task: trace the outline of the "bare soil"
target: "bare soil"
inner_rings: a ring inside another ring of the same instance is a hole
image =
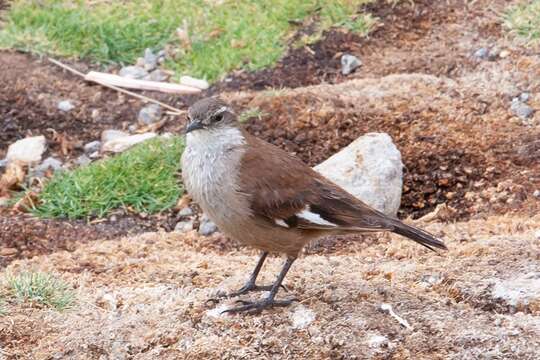
[[[501,0],[459,1],[417,1],[390,6],[385,0],[367,7],[379,20],[380,26],[366,38],[335,30],[327,32],[320,41],[305,48],[291,50],[275,68],[256,72],[237,72],[208,91],[232,102],[238,110],[260,108],[263,116],[247,120],[247,130],[295,154],[311,165],[321,162],[366,132],[389,132],[401,152],[405,168],[401,218],[418,219],[444,204],[446,211],[436,216],[433,224],[420,219],[417,224],[444,237],[451,251],[437,256],[393,236],[330,238],[310,247],[296,264],[286,282],[290,292],[280,296],[297,296],[301,302],[290,308],[272,310],[257,316],[218,316],[214,305],[204,302],[218,291],[239,288],[254,264],[256,256],[219,234],[207,238],[189,234],[170,233],[177,219],[174,211],[148,217],[118,212],[105,219],[86,221],[42,220],[0,209],[0,249],[9,249],[10,256],[0,256],[0,266],[11,272],[27,269],[54,271],[77,289],[76,307],[64,313],[8,302],[6,316],[0,316],[0,359],[102,358],[107,359],[239,358],[506,359],[537,359],[540,334],[539,254],[540,200],[532,195],[540,186],[540,58],[535,50],[522,47],[506,36],[498,16],[510,2]],[[82,153],[83,143],[97,139],[105,128],[125,129],[134,122],[142,103],[81,80],[38,58],[14,52],[0,52],[0,158],[14,140],[30,135],[45,134],[49,144],[48,154],[70,162]],[[525,91],[531,94],[529,105],[538,110],[526,124],[509,110],[512,98]],[[342,53],[352,53],[360,58],[364,64],[352,75],[341,76],[339,60]],[[183,109],[197,98],[147,94]],[[471,56],[481,46],[508,52],[483,61]],[[386,302],[413,326],[407,330],[379,307]],[[186,121],[182,118],[170,118],[162,131],[180,132]],[[262,280],[271,282],[282,260],[270,260]],[[64,98],[77,104],[74,110],[64,114],[55,107]],[[93,65],[73,63],[84,72]]]

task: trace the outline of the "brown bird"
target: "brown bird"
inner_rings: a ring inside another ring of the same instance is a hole
[[[218,98],[206,98],[197,102],[189,108],[186,145],[182,158],[182,174],[185,187],[202,209],[217,225],[222,232],[246,245],[262,250],[262,254],[247,283],[239,290],[228,296],[236,296],[252,291],[269,290],[269,294],[265,299],[257,301],[240,301],[241,305],[225,312],[258,311],[268,307],[285,306],[294,300],[276,300],[275,297],[289,269],[304,246],[315,239],[329,235],[389,231],[399,234],[415,241],[431,250],[435,248],[446,249],[442,241],[427,232],[405,224],[370,207],[321,175],[298,159],[277,147],[255,137],[243,130],[230,106]],[[274,284],[270,286],[256,286],[257,276],[269,252],[285,254],[287,259]]]

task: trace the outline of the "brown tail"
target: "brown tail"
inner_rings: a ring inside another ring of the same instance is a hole
[[[418,228],[413,227],[403,223],[398,220],[392,222],[393,229],[391,231],[398,234],[406,237],[420,244],[433,251],[435,251],[435,248],[447,250],[446,246],[443,242],[427,232]]]

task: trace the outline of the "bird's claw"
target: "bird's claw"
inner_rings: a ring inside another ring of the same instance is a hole
[[[266,299],[259,301],[253,301],[237,300],[236,303],[241,303],[242,305],[222,311],[221,314],[229,313],[233,314],[243,312],[255,313],[259,313],[263,310],[267,308],[278,307],[284,307],[290,305],[293,301],[299,301],[295,298],[287,300],[280,300]]]

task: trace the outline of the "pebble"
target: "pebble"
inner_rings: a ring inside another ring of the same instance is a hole
[[[0,168],[6,167],[6,166],[8,162],[8,160],[7,159],[4,159],[0,160]]]
[[[151,81],[162,82],[166,80],[167,80],[167,75],[162,71],[158,69],[152,71],[147,78]]]
[[[532,108],[528,105],[522,102],[521,102],[519,98],[514,98],[512,101],[511,105],[511,109],[514,114],[522,119],[526,119],[530,117],[534,112],[534,109]]]
[[[539,198],[540,198],[540,188],[539,190],[535,190],[533,193],[533,196]]]
[[[53,157],[48,157],[39,165],[34,169],[34,176],[39,177],[43,177],[48,170],[53,170],[51,171],[55,172],[62,169],[62,162],[59,160]]]
[[[144,68],[146,71],[150,71],[154,70],[157,66],[158,62],[158,55],[155,55],[150,48],[145,49],[143,60],[144,58]]]
[[[92,162],[92,160],[85,154],[84,154],[80,156],[75,160],[75,164],[76,164],[79,166],[85,166]]]
[[[208,89],[209,85],[209,84],[206,80],[202,79],[198,79],[190,76],[181,76],[180,79],[180,84],[197,88],[203,90]]]
[[[179,232],[185,232],[193,230],[193,219],[188,219],[190,220],[179,221],[176,225],[174,229],[174,231]]]
[[[157,104],[150,104],[140,109],[138,116],[138,123],[141,125],[150,125],[160,121],[161,115],[162,115],[162,111],[161,107]]]
[[[191,216],[194,214],[193,210],[188,206],[178,212],[178,216],[182,217],[186,217]]]
[[[35,163],[39,163],[44,152],[46,148],[46,141],[45,137],[41,135],[42,136],[29,137],[19,140],[9,146],[7,153],[6,158],[9,162],[13,161],[17,161],[26,164]]]
[[[354,56],[349,54],[344,54],[341,58],[341,64],[342,68],[341,71],[343,75],[347,75],[351,73],[357,68],[362,65],[362,64],[361,60]]]
[[[83,149],[85,154],[93,153],[100,150],[101,146],[101,142],[97,140],[88,143],[84,145]]]
[[[122,68],[119,72],[119,76],[135,79],[142,79],[148,76],[148,72],[143,68],[136,66],[127,66]]]
[[[482,59],[483,60],[488,58],[489,56],[489,51],[487,48],[483,47],[481,48],[480,48],[474,52],[473,56],[478,59]]]
[[[70,100],[62,100],[64,101],[60,101],[57,106],[59,110],[66,112],[68,112],[71,110],[75,108],[75,107]]]
[[[5,257],[9,256],[13,256],[17,254],[18,252],[19,251],[15,248],[6,247],[0,249],[0,256],[4,256]]]
[[[530,98],[530,93],[526,92],[524,92],[520,94],[518,98],[519,100],[520,101],[524,103],[528,102],[528,101]]]
[[[204,213],[201,219],[198,231],[199,233],[200,234],[204,236],[208,236],[212,234],[218,230],[217,226],[205,215]]]

